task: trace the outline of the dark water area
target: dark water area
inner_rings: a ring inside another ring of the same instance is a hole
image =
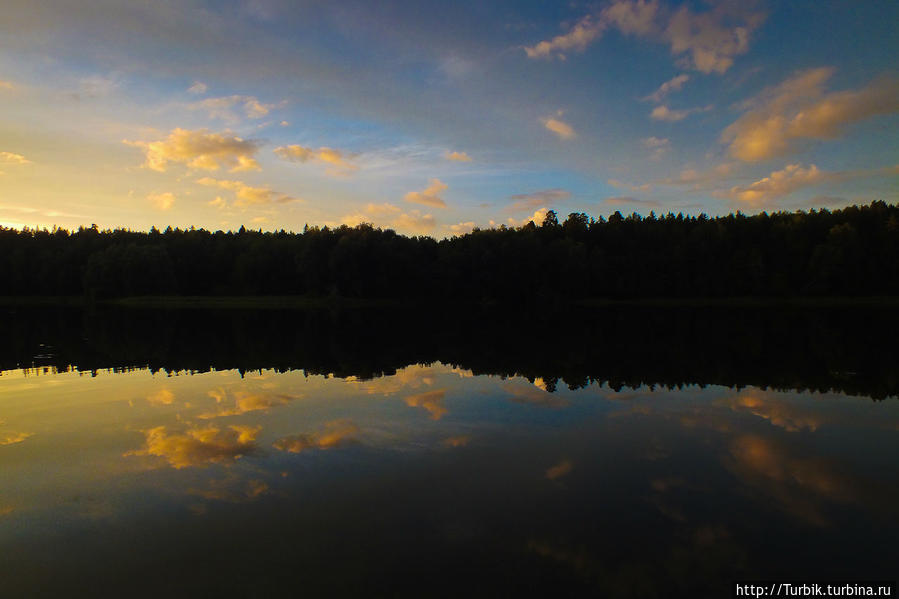
[[[474,596],[729,597],[736,579],[892,579],[899,559],[899,314],[895,309],[830,308],[613,307],[532,313],[496,307],[465,311],[435,306],[414,310],[180,310],[3,308],[0,332],[0,596]]]

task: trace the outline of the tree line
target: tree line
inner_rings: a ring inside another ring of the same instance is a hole
[[[738,213],[721,217],[615,213],[607,219],[572,212],[562,223],[552,210],[540,224],[482,229],[439,241],[427,236],[405,236],[367,224],[335,227],[306,227],[302,233],[254,230],[210,231],[203,229],[100,230],[97,226],[66,230],[0,228],[0,296],[85,296],[96,299],[148,295],[289,295],[416,300],[519,301],[590,298],[850,296],[899,295],[899,206],[878,202],[836,210],[765,213],[750,216]]]
[[[441,362],[487,376],[541,378],[546,391],[602,384],[616,390],[646,386],[677,387],[692,385],[752,386],[785,390],[833,391],[879,399],[899,396],[899,312],[890,307],[668,306],[608,305],[599,309],[574,305],[559,311],[488,305],[459,308],[424,306],[291,309],[163,310],[111,306],[78,308],[38,306],[7,308],[7,318],[0,318],[0,371],[17,368],[77,369],[83,372],[117,369],[147,368],[171,373],[237,369],[243,372],[271,369],[278,371],[303,370],[306,374],[367,379],[393,374],[408,365]]]

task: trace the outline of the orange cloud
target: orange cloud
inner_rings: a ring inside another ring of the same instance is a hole
[[[875,116],[899,111],[899,80],[887,78],[877,80],[861,89],[825,93],[824,86],[833,74],[834,68],[824,67],[800,72],[773,88],[765,91],[748,103],[749,109],[736,121],[724,130],[721,136],[722,143],[727,143],[729,153],[740,160],[754,162],[783,155],[793,150],[795,141],[802,139],[832,139],[838,137],[849,124]]]
[[[454,151],[452,152],[447,152],[443,155],[447,160],[461,162],[469,162],[473,160],[466,152]]]
[[[142,148],[146,154],[144,166],[156,171],[165,172],[170,162],[183,164],[192,169],[216,171],[224,166],[232,172],[254,170],[259,170],[260,166],[255,159],[255,155],[258,150],[259,142],[243,139],[228,133],[209,133],[207,129],[191,130],[176,128],[163,140],[149,142],[141,141],[123,141],[129,145]]]
[[[792,164],[746,186],[733,186],[726,195],[738,201],[754,205],[760,205],[790,194],[803,188],[828,183],[834,183],[859,178],[899,174],[899,165],[877,169],[866,169],[851,171],[823,171],[813,164],[807,167],[797,164]]]
[[[178,469],[208,465],[212,463],[230,463],[257,449],[255,440],[262,427],[234,426],[224,430],[214,427],[189,429],[182,434],[169,434],[164,425],[145,431],[145,448],[126,452],[124,456],[154,456],[163,458],[171,467]]]
[[[293,197],[281,192],[275,191],[267,187],[252,187],[241,181],[216,179],[209,177],[204,177],[196,180],[196,183],[206,186],[211,186],[234,191],[236,199],[235,205],[239,207],[246,207],[252,205],[257,205],[277,203],[285,203],[298,200],[298,198]]]
[[[0,446],[10,445],[19,443],[32,436],[33,436],[33,433],[19,432],[13,432],[7,433],[0,434]]]
[[[299,397],[295,395],[262,393],[253,393],[245,391],[238,391],[233,394],[233,405],[229,406],[225,404],[227,400],[227,394],[222,388],[208,392],[209,396],[215,398],[219,408],[214,411],[201,414],[197,418],[207,419],[237,415],[255,411],[266,411],[274,407],[286,405]]]
[[[157,210],[165,211],[172,208],[176,200],[174,194],[170,192],[162,192],[164,193],[150,194],[146,197],[153,205]]]
[[[274,149],[274,153],[283,159],[293,162],[297,162],[304,163],[312,161],[322,162],[336,169],[330,172],[341,174],[345,174],[357,170],[358,166],[348,161],[345,153],[339,150],[326,147],[321,147],[317,149],[295,145],[283,146]]]
[[[288,436],[278,440],[273,444],[277,449],[291,453],[298,453],[310,449],[330,449],[351,443],[357,439],[359,432],[359,428],[351,422],[346,420],[338,420],[326,424],[322,431]]]
[[[411,203],[415,203],[440,208],[447,208],[446,204],[443,199],[439,197],[442,192],[448,189],[448,185],[435,178],[430,180],[429,186],[425,189],[421,191],[413,191],[409,192],[404,196],[404,200]]]
[[[545,473],[545,477],[550,480],[556,480],[569,474],[573,468],[572,462],[566,459],[547,469]]]
[[[540,119],[546,129],[554,133],[562,140],[570,140],[576,138],[576,133],[571,125],[561,120],[562,111],[558,111],[556,115]]]
[[[445,397],[446,389],[440,389],[426,392],[406,397],[405,400],[406,404],[411,407],[418,407],[423,408],[430,413],[432,420],[438,420],[448,413],[448,409],[442,404]]]

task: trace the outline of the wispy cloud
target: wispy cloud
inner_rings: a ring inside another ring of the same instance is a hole
[[[650,117],[655,120],[671,122],[677,122],[682,120],[693,114],[711,110],[711,106],[700,107],[689,109],[670,109],[665,105],[658,105],[650,112]]]
[[[644,101],[650,101],[656,103],[661,102],[670,92],[679,91],[690,78],[688,74],[680,74],[660,85],[659,89],[641,99]]]
[[[253,187],[241,181],[216,179],[208,177],[204,177],[196,180],[196,184],[230,190],[235,193],[236,200],[235,205],[238,207],[247,207],[253,205],[278,204],[296,201],[299,199],[287,194],[273,190],[267,187]]]
[[[317,149],[298,145],[289,145],[275,148],[274,153],[285,160],[302,163],[311,162],[321,162],[333,167],[329,172],[333,174],[345,174],[350,173],[358,169],[358,165],[350,162],[346,153],[340,150],[327,147],[321,147]]]
[[[721,2],[704,12],[694,13],[686,3],[673,13],[656,0],[616,0],[599,11],[583,16],[565,33],[522,49],[530,59],[565,59],[568,54],[582,52],[601,37],[606,30],[613,28],[625,34],[668,43],[674,56],[680,56],[679,65],[705,73],[725,73],[732,65],[735,57],[747,52],[752,32],[764,21],[765,15],[748,5]]]
[[[877,79],[861,89],[825,93],[825,85],[834,72],[834,68],[824,67],[799,72],[775,87],[767,90],[747,103],[748,110],[722,133],[721,142],[728,144],[729,153],[736,158],[750,162],[761,161],[786,154],[794,150],[794,141],[802,139],[824,140],[839,137],[847,126],[855,122],[883,114],[899,112],[899,81],[893,78]]]
[[[539,207],[547,207],[553,204],[569,199],[572,192],[562,189],[557,188],[544,190],[523,194],[516,194],[508,197],[512,202],[507,208],[512,211],[529,210],[533,210]]]
[[[792,164],[746,186],[733,186],[726,195],[740,202],[756,206],[762,205],[805,188],[828,183],[835,183],[863,177],[899,175],[899,165],[878,169],[870,169],[843,171],[821,171],[814,163],[805,168],[800,164]]]

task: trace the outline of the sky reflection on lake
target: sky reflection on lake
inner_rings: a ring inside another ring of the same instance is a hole
[[[837,394],[766,391],[758,388],[611,389],[603,384],[548,392],[543,380],[480,375],[440,363],[409,365],[392,375],[368,379],[305,375],[302,371],[214,371],[194,375],[138,370],[96,373],[10,370],[0,375],[0,537],[2,585],[12,596],[77,588],[85,593],[188,594],[190,588],[243,597],[302,589],[343,593],[395,591],[402,594],[531,590],[594,591],[616,596],[667,594],[665,589],[726,591],[734,578],[773,576],[885,576],[896,559],[899,404]]]

